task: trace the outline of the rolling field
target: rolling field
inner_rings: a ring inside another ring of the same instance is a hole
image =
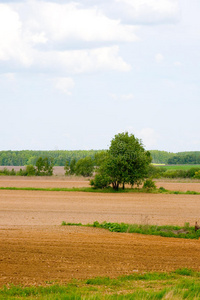
[[[200,272],[200,241],[170,238],[123,233],[112,233],[102,229],[93,228],[61,226],[62,221],[85,224],[100,221],[165,225],[183,225],[188,221],[192,226],[197,220],[200,224],[200,195],[135,194],[108,194],[77,192],[16,191],[8,190],[0,190],[0,286],[9,283],[27,285],[44,285],[48,282],[65,283],[73,278],[82,279],[98,276],[106,276],[115,277],[136,272],[153,271],[170,271],[180,268],[191,268]],[[85,186],[89,181],[75,180],[68,181],[58,177],[44,178],[0,177],[0,186],[33,186],[37,187],[60,186]],[[198,190],[200,183],[195,183],[184,183],[186,190],[191,189],[188,185],[195,184]],[[164,187],[164,183],[170,185],[169,181],[160,183]],[[173,185],[173,190],[177,188]],[[180,184],[176,182],[172,184]]]

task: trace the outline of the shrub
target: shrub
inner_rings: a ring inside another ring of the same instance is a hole
[[[32,165],[27,165],[25,171],[27,176],[35,176],[36,174],[36,170],[34,166]]]
[[[151,190],[156,189],[156,187],[155,182],[151,179],[146,179],[143,185],[143,188],[147,190]]]
[[[27,173],[25,169],[24,170],[20,168],[20,170],[15,174],[18,176],[27,176]]]
[[[158,178],[162,177],[164,172],[166,172],[166,168],[152,165],[151,163],[149,166],[148,173],[148,177],[157,178]]]
[[[80,175],[86,177],[92,176],[94,169],[94,163],[91,157],[86,157],[81,159],[76,163],[75,172],[76,175]]]
[[[105,174],[96,174],[94,178],[94,180],[93,178],[90,182],[90,185],[94,187],[95,188],[104,188],[109,187],[109,186],[111,182],[110,177]]]
[[[190,168],[187,172],[187,177],[192,178],[194,177],[194,178],[198,178],[194,176],[196,176],[197,175],[195,174],[199,172],[200,175],[200,170],[200,169],[196,167],[192,167],[194,168]],[[199,177],[200,179],[200,176]]]
[[[196,172],[195,173],[194,178],[199,179],[200,179],[200,170]]]
[[[13,169],[11,170],[9,175],[14,176],[16,175],[16,171]]]

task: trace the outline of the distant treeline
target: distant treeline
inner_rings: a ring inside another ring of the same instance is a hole
[[[52,158],[54,163],[54,166],[65,166],[66,161],[70,162],[74,159],[77,161],[87,156],[93,158],[95,157],[95,153],[99,152],[101,150],[79,150],[69,151],[65,150],[45,151],[37,151],[27,150],[23,150],[21,151],[0,151],[0,165],[3,166],[16,166],[35,165],[39,157],[46,158],[44,157]]]
[[[163,151],[155,150],[151,150],[153,151],[150,151],[152,157],[153,163],[157,163],[172,164],[200,164],[200,151],[185,152],[181,152],[175,153]]]
[[[46,158],[44,157],[53,158],[54,166],[65,166],[66,160],[70,164],[73,159],[77,161],[88,156],[94,159],[96,153],[97,153],[103,150],[65,150],[43,151],[24,150],[20,151],[0,151],[0,166],[17,166],[34,165],[35,167],[36,162],[39,157]],[[200,164],[200,151],[192,152],[183,152],[175,153],[164,151],[154,150],[150,151],[152,158],[152,162],[160,164]]]

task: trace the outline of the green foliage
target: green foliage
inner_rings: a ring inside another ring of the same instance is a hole
[[[199,230],[195,232],[195,228],[194,227],[190,227],[188,223],[184,225],[184,227],[168,225],[161,226],[144,224],[139,225],[137,224],[116,223],[106,222],[100,223],[96,221],[92,224],[83,225],[80,223],[76,224],[73,224],[69,223],[65,225],[86,226],[100,228],[106,229],[112,232],[134,233],[136,233],[148,235],[156,235],[164,237],[184,238],[185,239],[199,239],[200,235],[200,230]]]
[[[110,177],[105,174],[97,173],[94,178],[90,180],[90,185],[97,189],[100,188],[98,189],[108,188],[111,183],[111,181]]]
[[[168,164],[200,164],[200,153],[199,151],[197,152],[183,152],[175,154],[174,156],[168,159]]]
[[[166,299],[181,299],[192,300],[200,298],[200,292],[199,273],[189,269],[180,269],[172,272],[134,272],[133,274],[122,276],[116,278],[104,277],[99,277],[82,280],[74,280],[64,285],[60,285],[47,282],[47,286],[32,286],[28,287],[22,286],[14,286],[12,285],[8,287],[5,286],[0,289],[0,299],[7,299],[12,300],[21,299],[42,300],[46,299],[51,300],[108,300],[138,300],[145,299],[149,300]]]
[[[39,157],[37,161],[36,162],[36,175],[39,176],[49,176],[53,175],[53,158],[44,157],[46,158]]]
[[[62,221],[61,226],[66,226],[68,224],[64,221]]]
[[[157,166],[151,164],[148,169],[148,177],[157,178],[162,178],[160,177],[169,178],[194,178],[199,179],[198,174],[196,177],[196,173],[200,171],[200,166],[192,167],[189,166],[191,165],[180,165],[182,166],[177,165],[169,166],[170,165],[161,167]]]
[[[67,160],[64,167],[65,173],[66,176],[70,175],[70,168],[69,163]]]
[[[20,166],[31,165],[29,164],[35,165],[38,158],[40,157],[44,158],[46,157],[50,158],[53,157],[55,166],[64,166],[67,159],[70,164],[73,158],[76,161],[89,155],[93,160],[97,153],[97,160],[98,162],[98,153],[105,152],[101,150],[79,150],[69,151],[65,150],[45,151],[21,150],[23,151],[0,151],[0,166]],[[188,152],[172,153],[164,151],[155,150],[151,150],[150,152],[154,163],[162,163],[167,164],[169,159],[175,156],[180,156],[182,160],[181,162],[175,162],[180,164],[182,163],[186,164],[185,160],[183,163],[183,157],[188,155],[193,157],[189,164],[194,163],[192,164],[197,164],[200,157],[200,151],[194,152]],[[99,165],[95,160],[95,165]]]
[[[155,182],[151,179],[146,179],[143,185],[143,189],[145,189],[149,191],[150,190],[155,190],[156,188]]]
[[[26,168],[25,173],[26,171],[27,176],[35,176],[36,174],[36,170],[34,166],[32,165],[27,165]]]
[[[200,170],[198,171],[196,171],[194,177],[194,178],[199,179],[200,179]]]
[[[120,183],[124,189],[125,183],[133,185],[141,183],[147,175],[148,171],[148,167],[151,161],[150,153],[144,149],[142,144],[140,140],[136,138],[133,134],[129,135],[127,132],[118,134],[112,139],[110,147],[108,151],[101,156],[101,160],[97,160],[100,162],[100,166],[97,170],[97,174],[94,179],[95,180],[91,182],[95,187],[95,183],[97,183],[96,187],[105,187],[108,183],[112,184],[113,189],[118,190]]]
[[[164,151],[154,150],[152,150],[150,151],[153,163],[158,163],[158,164],[160,163],[167,164],[169,159],[175,155],[175,153],[172,153]]]
[[[175,270],[175,273],[180,275],[187,276],[193,276],[194,275],[194,271],[190,269],[184,268],[183,269],[179,269]]]
[[[152,164],[150,164],[148,168],[148,177],[156,178],[160,178],[164,175],[163,174],[166,170],[166,168],[164,167],[156,166]]]
[[[107,151],[105,150],[101,151],[100,151],[95,154],[95,158],[94,162],[96,167],[97,167],[101,166],[105,159],[106,159],[107,155]]]
[[[75,174],[76,166],[76,160],[73,158],[70,164],[70,168],[69,173],[70,175],[74,175]]]
[[[23,151],[0,151],[0,165],[3,166],[22,166],[29,165],[31,164],[35,166],[37,161],[39,157],[43,158],[48,157],[48,159],[53,158],[54,160],[54,164],[57,166],[64,166],[66,161],[67,160],[70,164],[73,159],[76,161],[87,156],[90,156],[93,160],[94,158],[96,153],[101,152],[101,150],[77,150],[69,151],[65,150],[45,151],[44,151],[43,151],[21,150]]]
[[[92,159],[90,158],[92,157],[87,157],[80,159],[76,164],[75,169],[75,173],[76,175],[80,175],[85,177],[89,177],[92,176],[94,169],[94,163]]]

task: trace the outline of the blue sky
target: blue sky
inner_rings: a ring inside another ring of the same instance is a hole
[[[200,127],[199,122],[200,100],[200,0],[117,0],[47,1],[31,0],[29,1],[0,1],[0,102],[1,106],[0,129],[0,150],[21,150],[25,149],[42,150],[105,149],[109,147],[111,139],[119,132],[127,131],[142,140],[146,149],[156,149],[176,152],[200,150]]]

